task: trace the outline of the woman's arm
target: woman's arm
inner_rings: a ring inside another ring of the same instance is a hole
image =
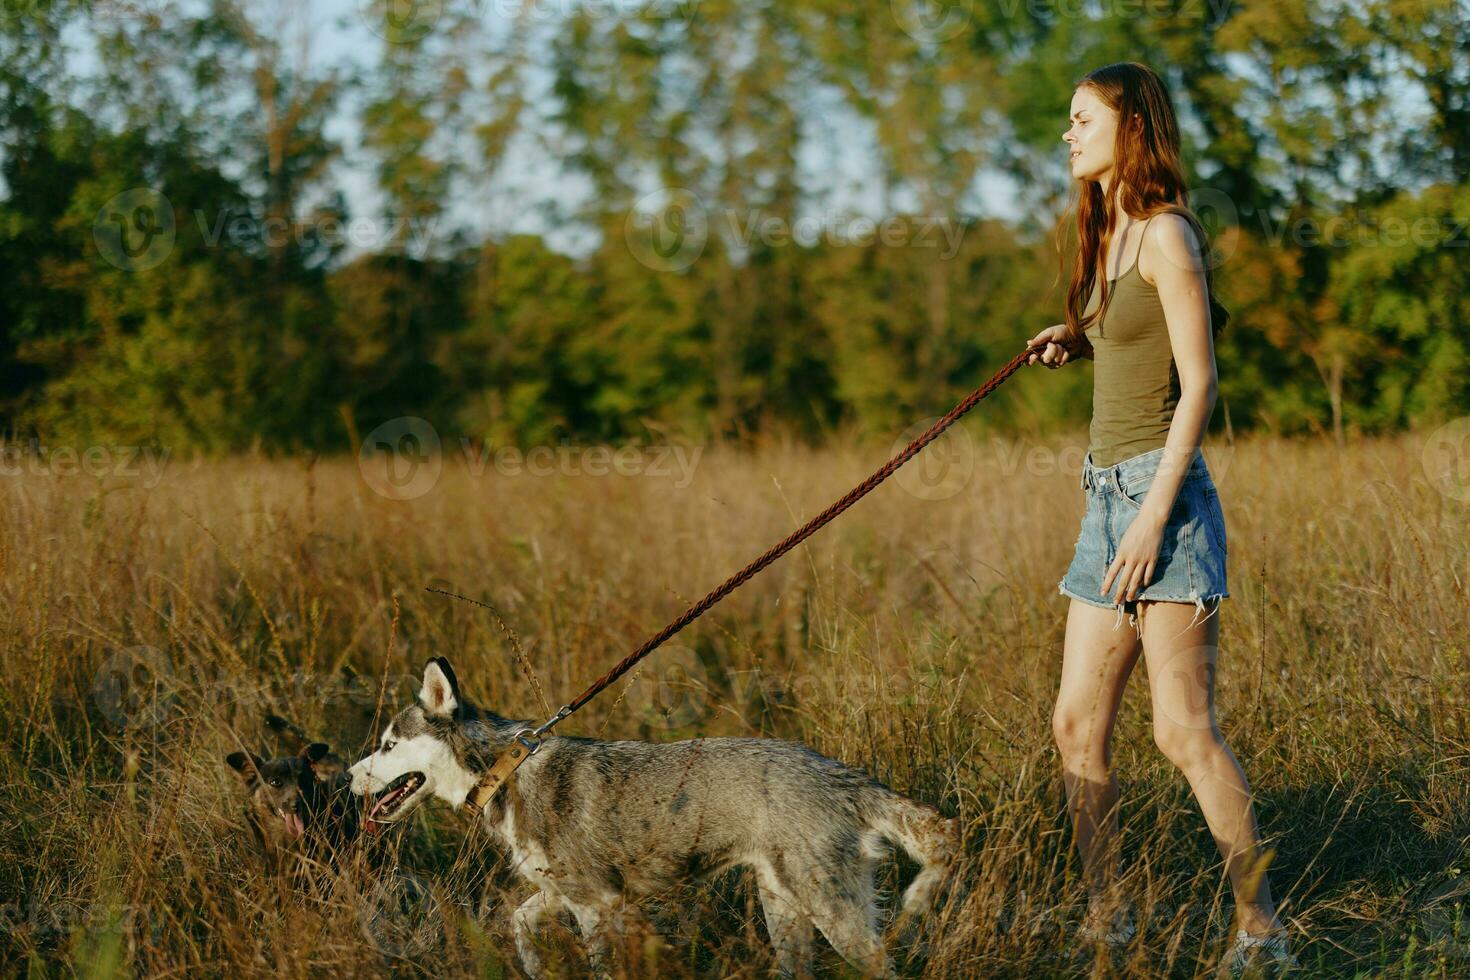
[[[1146,280],[1145,267],[1152,276],[1163,309],[1180,384],[1180,396],[1167,437],[1162,462],[1142,505],[1142,513],[1162,527],[1166,522],[1195,451],[1200,447],[1217,397],[1217,377],[1203,257],[1191,224],[1178,214],[1165,213],[1149,224],[1151,233],[1142,244],[1139,272]]]

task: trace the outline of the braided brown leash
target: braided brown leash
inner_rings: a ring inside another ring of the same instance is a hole
[[[650,653],[725,597],[861,499],[964,415],[1027,362],[1028,358],[1045,350],[1045,344],[1027,347],[983,385],[973,392],[887,463],[829,507],[714,589],[656,634],[652,636],[543,724],[527,734],[534,740],[587,703]]]

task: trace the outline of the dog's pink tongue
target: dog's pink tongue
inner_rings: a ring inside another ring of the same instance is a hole
[[[366,830],[371,834],[377,834],[384,828],[384,824],[376,822],[373,817],[378,811],[384,801],[380,798],[373,801],[367,806],[364,818],[364,825]]]
[[[304,823],[298,814],[293,811],[285,814],[284,819],[288,831],[295,837],[301,837],[304,833]]]

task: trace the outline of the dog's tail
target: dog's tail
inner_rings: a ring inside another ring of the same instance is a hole
[[[898,920],[902,924],[930,907],[941,882],[963,850],[959,820],[955,818],[944,818],[932,807],[895,795],[887,801],[871,824],[873,830],[898,844],[922,867],[904,893]]]

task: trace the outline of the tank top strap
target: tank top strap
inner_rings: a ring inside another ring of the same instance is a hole
[[[1140,234],[1140,239],[1138,249],[1135,255],[1135,259],[1128,270],[1120,275],[1115,281],[1120,281],[1126,276],[1137,268],[1138,262],[1141,255],[1142,248],[1148,225],[1155,215],[1150,215],[1143,224],[1143,228]]]

